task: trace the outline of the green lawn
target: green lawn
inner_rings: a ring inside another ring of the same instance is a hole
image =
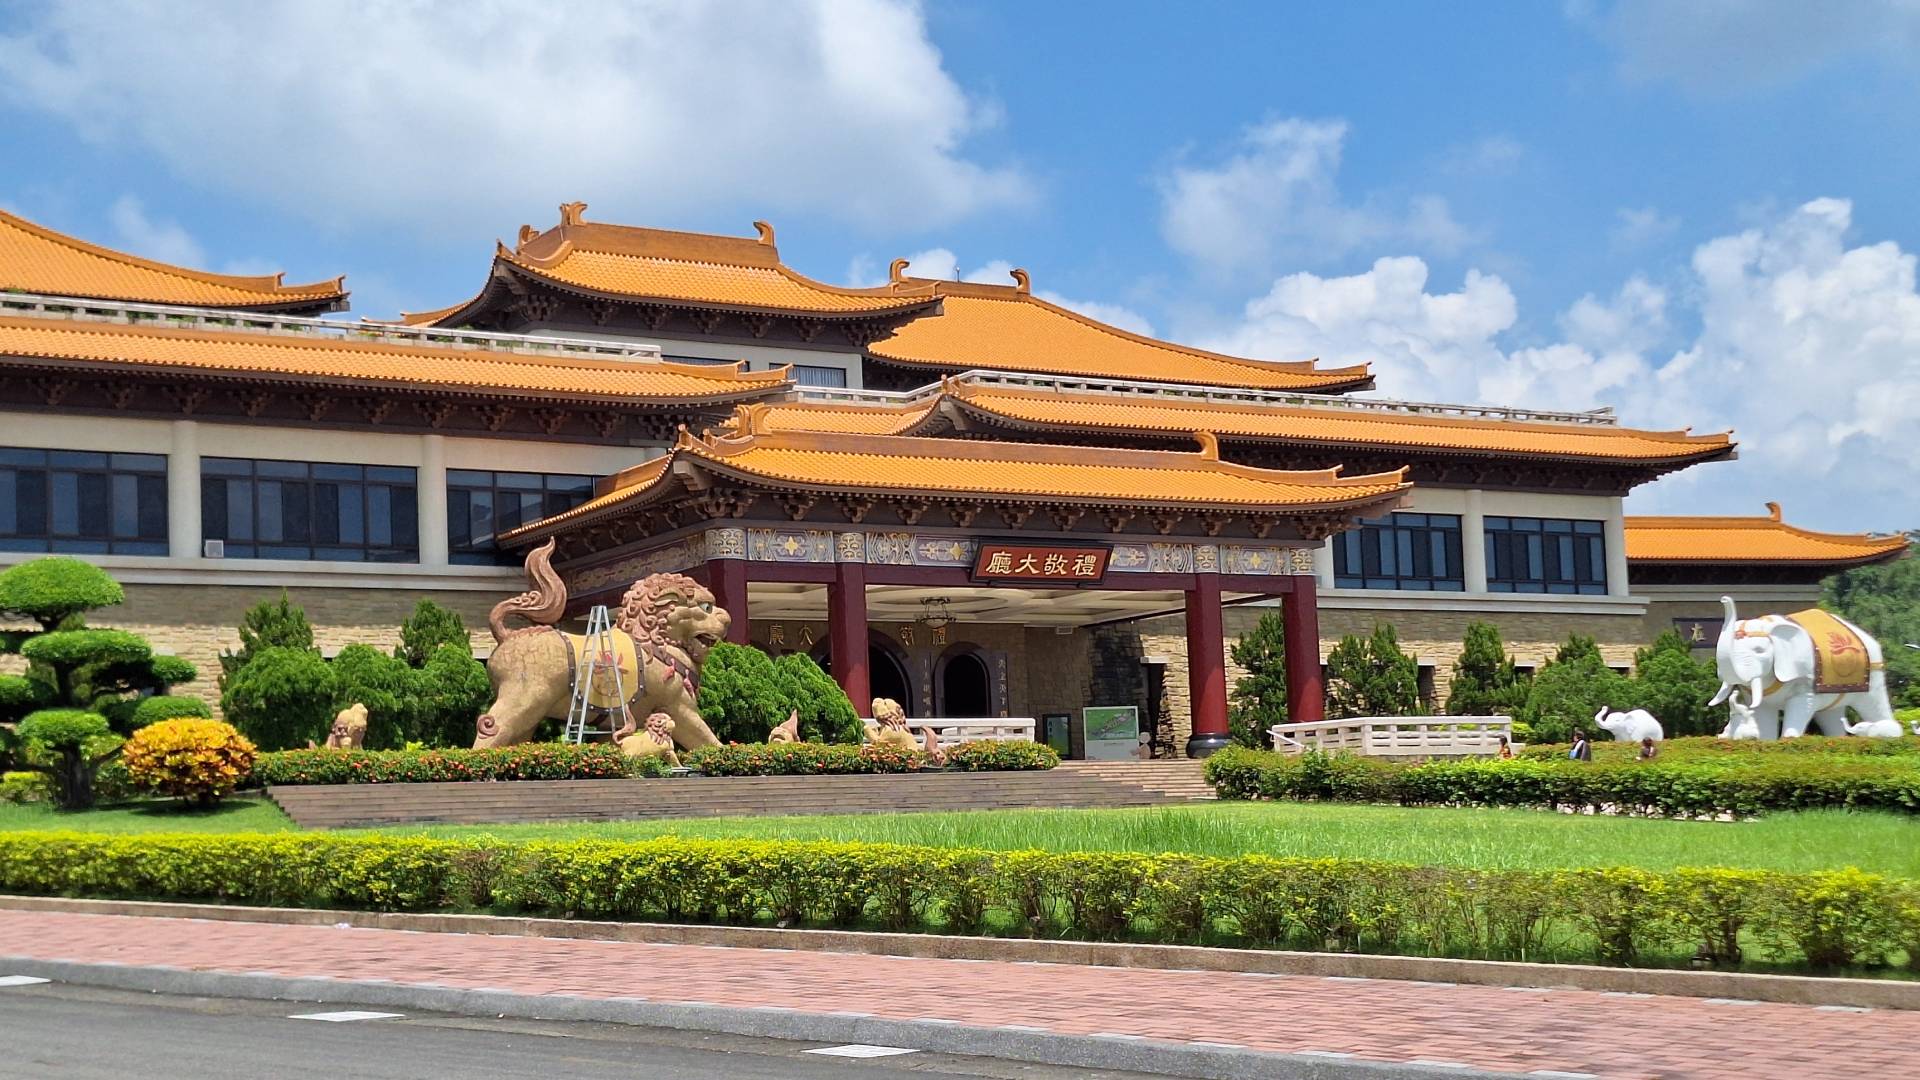
[[[1182,807],[1123,810],[1046,810],[961,813],[639,821],[587,824],[389,827],[382,832],[450,837],[635,839],[664,835],[858,840],[1013,849],[1176,851],[1221,855],[1258,852],[1277,855],[1370,857],[1423,864],[1494,868],[1549,868],[1629,864],[1652,869],[1711,865],[1800,871],[1848,866],[1920,879],[1920,819],[1898,815],[1828,811],[1775,815],[1754,821],[1730,823],[1584,817],[1526,810],[1418,809],[1338,804],[1224,803]],[[41,806],[0,805],[0,830],[66,828],[99,831],[281,831],[294,828],[271,804],[250,799],[234,801],[212,813],[179,813],[155,804],[64,815]]]

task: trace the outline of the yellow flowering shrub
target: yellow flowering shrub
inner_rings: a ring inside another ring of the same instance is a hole
[[[255,745],[228,723],[209,719],[185,718],[156,722],[135,732],[125,745],[121,758],[135,787],[180,798],[194,805],[207,805],[230,793],[251,773],[256,755]]]

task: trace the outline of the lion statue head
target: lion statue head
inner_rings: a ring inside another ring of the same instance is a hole
[[[697,668],[713,645],[726,637],[731,625],[731,615],[716,605],[713,593],[688,576],[675,573],[658,573],[638,581],[624,594],[616,620],[617,626],[638,640],[654,646],[679,650]]]
[[[874,698],[872,704],[873,718],[880,727],[902,729],[906,728],[906,716],[900,702],[887,698]]]

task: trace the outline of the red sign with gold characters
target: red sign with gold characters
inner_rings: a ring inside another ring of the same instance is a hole
[[[980,541],[970,576],[976,581],[1043,584],[1070,586],[1098,585],[1103,581],[1111,554],[1110,546],[1095,544],[1065,545],[1036,544],[1027,542]]]

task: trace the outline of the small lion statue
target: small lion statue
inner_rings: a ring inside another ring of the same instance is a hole
[[[904,750],[913,750],[919,748],[907,725],[904,709],[896,700],[885,698],[875,698],[872,702],[872,713],[877,726],[871,733],[869,740],[872,744],[892,746]]]
[[[799,730],[799,718],[797,709],[791,711],[786,721],[770,730],[767,740],[768,744],[787,743],[797,743],[802,741]]]
[[[627,715],[626,723],[613,734],[614,741],[628,758],[659,757],[669,765],[677,767],[680,763],[674,748],[673,734],[675,726],[674,719],[662,712],[655,712],[648,716],[643,728],[637,728],[631,714]]]
[[[324,745],[326,749],[358,750],[362,748],[366,736],[368,724],[368,707],[357,702],[338,712],[333,722]],[[308,748],[314,750],[315,746],[309,739]]]

